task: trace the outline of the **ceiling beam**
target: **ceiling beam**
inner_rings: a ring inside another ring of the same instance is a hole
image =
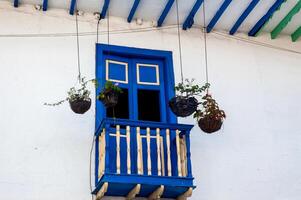
[[[296,42],[301,36],[301,25],[291,36],[293,42]]]
[[[130,12],[128,17],[127,20],[129,23],[131,22],[133,18],[138,6],[140,2],[140,0],[135,0]]]
[[[214,27],[222,15],[228,7],[232,1],[233,0],[224,0],[223,4],[221,6],[218,11],[217,11],[215,15],[210,22],[207,27],[207,31],[208,33],[211,32],[211,31]]]
[[[43,11],[47,11],[48,5],[48,0],[43,0]]]
[[[280,9],[281,5],[287,0],[276,0],[275,2],[270,8],[267,12],[254,26],[249,32],[248,35],[254,37],[258,35],[265,25],[277,10]]]
[[[14,0],[14,7],[18,7],[19,3],[19,1],[18,0]]]
[[[74,14],[74,12],[76,4],[76,0],[71,0],[69,14],[72,15]]]
[[[101,19],[104,19],[105,17],[109,6],[110,0],[105,0],[104,3],[101,13]]]
[[[158,27],[162,26],[163,23],[173,4],[175,0],[168,0],[168,1],[162,13],[157,22],[158,26]]]
[[[234,35],[238,29],[244,21],[256,6],[259,2],[261,0],[252,0],[248,7],[247,7],[239,18],[231,29],[229,33],[232,35]]]
[[[299,1],[290,11],[281,21],[273,30],[271,33],[271,38],[274,39],[278,37],[278,36],[282,31],[288,24],[296,14],[300,11],[301,7],[301,1]]]
[[[204,1],[205,0],[196,0],[196,1],[192,9],[186,19],[184,23],[182,28],[185,30],[187,30],[187,28],[191,28],[194,23],[194,17],[197,12]]]

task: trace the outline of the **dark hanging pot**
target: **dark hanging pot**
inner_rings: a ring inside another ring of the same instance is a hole
[[[83,114],[89,110],[91,106],[91,101],[90,97],[89,99],[83,99],[77,98],[79,99],[73,100],[74,101],[69,100],[70,108],[71,106],[72,111],[78,114]]]
[[[186,117],[191,115],[196,111],[198,106],[198,102],[196,98],[195,97],[191,97],[175,96],[177,97],[173,97],[169,102],[169,106],[174,114],[177,116],[182,117]]]
[[[206,133],[210,134],[215,132],[221,129],[221,127],[223,123],[222,119],[218,118],[219,119],[215,118],[214,118],[207,116],[204,117],[199,119],[198,124],[201,130],[205,132]]]
[[[109,108],[110,107],[115,107],[117,105],[118,101],[119,93],[113,90],[107,90],[103,92],[103,98],[100,98],[100,102],[101,100],[102,102],[103,103],[105,107]]]

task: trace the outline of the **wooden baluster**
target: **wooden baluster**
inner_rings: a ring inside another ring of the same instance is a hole
[[[153,174],[151,172],[151,157],[150,142],[150,128],[147,128],[146,131],[147,135],[146,133],[147,137],[147,165],[148,175],[149,175]]]
[[[180,145],[181,149],[180,147],[181,162],[182,176],[187,176],[187,170],[186,165],[187,167],[186,162],[187,164],[186,159],[186,147],[185,136],[182,136],[184,137],[180,139]]]
[[[103,143],[102,140],[102,135],[103,131],[99,137],[98,135],[98,154],[99,152],[98,157],[98,178],[101,178],[102,174],[102,148],[101,144]]]
[[[106,141],[105,132],[105,128],[104,130],[101,137],[102,137],[102,156],[101,154],[102,162],[101,161],[102,169],[102,174],[104,174],[105,166],[105,159],[106,151],[105,153],[106,149]]]
[[[162,176],[165,176],[165,165],[164,150],[163,137],[160,137],[160,141],[161,151],[161,166]]]
[[[127,174],[131,174],[131,161],[130,146],[130,126],[126,126],[126,133],[127,149]]]
[[[187,168],[187,177],[192,177],[192,169],[191,160],[190,145],[190,133],[188,132],[187,131],[185,135],[186,143],[186,152]]]
[[[120,174],[120,125],[116,125],[116,168],[117,174]]]
[[[105,159],[104,163],[105,167],[105,172],[109,173],[110,171],[111,173],[110,168],[110,153],[111,149],[110,144],[110,136],[109,132],[110,128],[110,124],[106,124],[104,132],[105,142],[106,140],[105,152],[104,150],[105,154]]]
[[[180,177],[182,177],[181,164],[180,148],[180,143],[179,139],[180,141],[179,134],[179,130],[176,130],[176,145],[177,155],[177,159],[178,175]]]
[[[167,166],[168,176],[172,176],[171,165],[171,158],[170,143],[170,130],[168,129],[166,129],[166,137],[167,153]]]
[[[156,135],[157,151],[157,164],[158,172],[158,176],[161,176],[162,175],[161,168],[161,159],[160,155],[161,157],[160,153],[161,155],[160,146],[161,146],[160,143],[160,130],[158,127],[156,130]]]
[[[141,174],[139,175],[143,174],[142,157],[142,146],[140,132],[140,127],[136,127],[137,144],[137,168],[138,174]]]

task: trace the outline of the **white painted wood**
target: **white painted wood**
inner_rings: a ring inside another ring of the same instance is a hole
[[[135,198],[137,194],[138,196],[139,193],[141,188],[141,184],[137,184],[128,194],[126,197],[126,200],[131,200]]]
[[[161,162],[162,168],[161,166],[162,176],[165,176],[165,165],[164,150],[164,146],[163,137],[160,137],[161,152]]]
[[[167,166],[168,176],[172,176],[171,165],[171,158],[170,143],[170,130],[168,129],[166,129],[166,136],[167,152]]]
[[[152,174],[151,169],[152,169],[151,166],[151,156],[150,141],[150,128],[148,128],[146,129],[147,141],[147,174],[150,175]]]
[[[143,165],[142,154],[142,143],[140,133],[140,127],[136,127],[136,131],[137,143],[137,168],[138,174],[141,174],[139,175],[143,174],[143,167],[142,163]]]
[[[116,125],[116,173],[119,174],[120,174],[120,125]]]
[[[105,165],[105,144],[106,146],[105,139],[105,129],[103,129],[103,131],[99,137],[98,136],[99,140],[98,149],[99,153],[99,157],[98,174],[98,178],[100,179],[104,173]]]
[[[130,126],[126,126],[126,132],[127,148],[127,173],[130,174],[131,174],[131,155],[130,150],[131,152],[130,147]]]
[[[105,182],[102,186],[98,192],[96,196],[96,200],[101,200],[104,196],[107,191],[108,187],[108,182]]]
[[[155,200],[160,199],[164,191],[164,186],[162,185],[154,191],[148,198],[148,200]]]
[[[178,176],[181,177],[182,177],[181,161],[180,150],[180,143],[179,132],[180,134],[179,130],[176,130],[176,146],[177,156],[177,160]]]
[[[162,175],[161,166],[161,150],[160,146],[161,148],[160,142],[161,144],[160,139],[160,130],[158,127],[156,130],[156,135],[157,151],[157,161],[158,175],[160,176]]]

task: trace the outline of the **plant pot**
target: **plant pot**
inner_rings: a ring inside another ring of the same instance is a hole
[[[182,117],[186,117],[191,115],[196,111],[198,106],[198,102],[196,98],[195,97],[191,97],[175,96],[177,97],[173,97],[169,102],[169,106],[174,114],[177,116]]]
[[[108,108],[111,107],[115,107],[117,105],[118,101],[119,93],[115,92],[116,91],[108,90],[110,91],[105,91],[104,93],[104,97],[100,99],[104,105],[104,106]]]
[[[69,103],[71,108],[75,113],[79,114],[83,114],[90,109],[91,105],[91,100],[90,98],[85,100],[83,99],[78,99],[71,101],[69,99]]]
[[[203,118],[199,119],[198,124],[201,130],[205,132],[206,133],[210,134],[216,132],[216,131],[220,130],[221,127],[223,123],[222,119],[218,119],[210,117],[206,117],[206,116]]]

